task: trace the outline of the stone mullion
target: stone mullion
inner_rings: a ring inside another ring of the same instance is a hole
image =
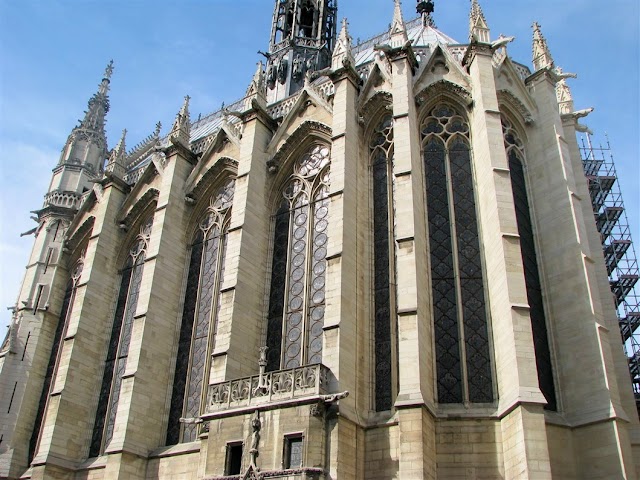
[[[46,478],[63,468],[67,468],[86,457],[92,433],[98,395],[104,364],[91,359],[104,358],[109,339],[113,320],[112,315],[113,296],[116,292],[117,271],[112,259],[117,257],[121,240],[115,219],[124,197],[121,187],[107,182],[101,198],[94,208],[96,220],[86,250],[83,273],[76,290],[74,301],[70,308],[68,324],[60,346],[60,356],[54,377],[38,450],[35,458],[32,479]],[[69,381],[68,372],[73,372],[73,378],[92,379],[93,388],[88,388],[84,382]]]
[[[547,403],[539,389],[536,365],[531,360],[535,355],[518,230],[496,91],[492,61],[492,51],[488,45],[471,45],[472,52],[469,69],[472,81],[474,105],[471,115],[472,162],[476,187],[480,244],[493,247],[484,249],[486,288],[490,309],[490,322],[493,339],[498,390],[499,412],[513,412],[501,420],[504,440],[515,446],[505,451],[505,465],[518,470],[519,478],[549,478],[549,458],[542,405]]]
[[[530,184],[530,202],[537,217],[547,219],[539,228],[539,259],[547,294],[546,303],[551,315],[550,329],[557,353],[563,357],[563,362],[557,365],[559,382],[558,389],[560,405],[573,428],[579,465],[582,472],[589,472],[607,465],[603,475],[613,478],[629,476],[632,468],[627,460],[632,452],[610,450],[606,456],[601,454],[601,442],[614,442],[625,446],[627,433],[620,423],[621,406],[619,388],[628,383],[624,378],[618,388],[617,374],[623,369],[616,367],[615,352],[619,339],[611,336],[613,306],[607,297],[609,290],[600,279],[604,272],[598,256],[602,255],[589,237],[594,235],[594,227],[589,212],[590,198],[580,170],[578,152],[574,145],[575,129],[563,126],[555,92],[555,74],[543,68],[526,80],[541,117],[530,134],[529,177],[539,179]],[[587,381],[574,372],[592,371]]]
[[[118,478],[126,473],[132,479],[139,478],[139,474],[133,472],[141,471],[142,458],[149,451],[164,444],[166,436],[166,421],[167,397],[172,385],[171,373],[175,366],[175,360],[172,356],[181,313],[181,289],[175,285],[182,286],[187,253],[185,233],[186,229],[187,205],[184,199],[184,184],[192,168],[191,158],[184,158],[189,153],[172,147],[166,153],[167,158],[164,170],[159,175],[159,194],[145,260],[136,311],[134,315],[126,367],[122,380],[112,442],[105,446],[105,453],[110,454],[105,473],[105,479]]]

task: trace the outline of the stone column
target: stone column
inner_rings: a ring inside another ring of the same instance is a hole
[[[395,245],[397,296],[397,326],[398,344],[399,390],[395,405],[399,409],[400,431],[400,477],[406,479],[435,478],[435,425],[432,411],[435,405],[433,336],[429,290],[427,254],[426,217],[424,198],[424,184],[418,122],[413,84],[413,76],[417,63],[410,47],[401,46],[395,48],[386,55],[391,63],[394,128],[394,148],[393,171],[395,186]]]
[[[577,460],[582,478],[629,478],[633,476],[630,446],[626,429],[629,418],[622,407],[617,376],[615,358],[619,347],[619,334],[613,342],[613,304],[606,300],[608,287],[604,286],[605,273],[602,268],[601,251],[593,237],[594,228],[585,181],[575,146],[575,133],[572,128],[564,130],[555,92],[557,77],[548,69],[544,67],[528,78],[526,83],[538,107],[539,117],[530,135],[529,173],[532,208],[538,221],[540,267],[547,287],[547,305],[551,315],[549,324],[558,360],[556,369],[560,406],[569,425],[573,428]]]
[[[471,115],[471,132],[473,152],[473,164],[479,219],[480,244],[486,246],[484,251],[487,291],[489,302],[499,403],[498,413],[502,418],[503,442],[511,447],[504,450],[505,468],[509,478],[550,478],[550,468],[543,409],[546,401],[539,389],[534,348],[519,237],[507,158],[505,151],[492,62],[493,52],[489,45],[473,43],[466,56],[472,83],[473,109]]]
[[[147,452],[163,445],[166,437],[166,410],[175,362],[174,352],[181,316],[181,302],[186,261],[187,243],[185,234],[188,215],[185,199],[185,183],[195,163],[195,156],[181,143],[177,141],[165,151],[166,161],[159,175],[159,193],[148,250],[146,255],[138,302],[133,322],[128,358],[121,386],[113,437],[110,443],[105,446],[105,453],[109,454],[104,479],[128,478],[144,478]]]
[[[218,319],[218,328],[212,362],[210,384],[257,373],[257,364],[262,337],[264,317],[264,296],[268,254],[271,213],[265,199],[269,197],[266,187],[267,175],[267,160],[266,149],[275,125],[261,105],[255,102],[243,115],[243,129],[231,221],[229,229],[224,283],[222,287],[220,315]]]
[[[111,308],[116,291],[117,267],[114,261],[121,246],[122,235],[117,226],[116,218],[128,189],[127,185],[117,180],[107,180],[95,187],[97,192],[95,203],[85,216],[85,220],[93,216],[95,220],[86,247],[83,270],[69,315],[69,323],[60,344],[61,354],[56,374],[52,381],[51,393],[43,423],[43,431],[39,447],[33,462],[32,478],[71,478],[74,465],[86,457],[93,427],[96,406],[102,373],[104,355],[109,338],[113,321]]]

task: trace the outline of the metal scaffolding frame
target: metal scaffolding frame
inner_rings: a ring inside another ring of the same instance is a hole
[[[631,236],[631,230],[626,213],[609,140],[605,146],[593,147],[591,136],[587,133],[582,139],[581,154],[585,174],[587,178],[592,205],[597,227],[600,233],[605,261],[614,302],[616,306],[623,347],[628,360],[636,401],[640,410],[640,294],[638,286],[639,272],[637,259]]]

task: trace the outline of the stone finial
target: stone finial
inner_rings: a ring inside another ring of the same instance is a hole
[[[113,60],[110,60],[110,61],[105,69],[104,78],[107,78],[105,79],[110,80],[114,69],[114,64]]]
[[[159,138],[162,127],[162,124],[160,120],[156,125],[153,136],[156,138]]]
[[[554,65],[554,62],[552,57],[546,40],[541,31],[540,26],[537,22],[534,22],[533,27],[533,62],[534,70],[538,71],[545,68],[553,69]]]
[[[402,14],[401,1],[399,0],[394,0],[394,14],[392,23],[389,31],[390,37],[390,43],[391,47],[396,48],[403,46],[408,42],[408,36]]]
[[[490,43],[490,30],[483,12],[478,0],[471,0],[470,22],[469,29],[469,39],[472,41],[476,41],[482,43]]]
[[[332,70],[336,71],[343,67],[350,65],[355,67],[355,59],[352,50],[352,39],[348,32],[348,23],[345,17],[342,22],[342,26],[332,57]]]
[[[178,143],[185,147],[189,148],[190,136],[190,128],[191,128],[189,112],[189,104],[190,98],[188,95],[184,97],[184,102],[175,119],[173,127],[170,134],[170,140],[174,143]]]
[[[106,167],[104,172],[123,180],[125,174],[126,152],[126,137],[127,131],[125,128],[118,143],[111,153]]]
[[[265,76],[264,67],[262,61],[257,63],[257,68],[245,96],[245,109],[250,109],[252,105],[253,100],[255,100],[264,108],[266,108],[266,99]]]

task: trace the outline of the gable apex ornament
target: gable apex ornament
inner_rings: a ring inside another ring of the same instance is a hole
[[[111,153],[106,167],[105,168],[105,175],[108,174],[119,179],[123,179],[125,175],[126,153],[126,137],[127,131],[125,128],[118,143]]]

